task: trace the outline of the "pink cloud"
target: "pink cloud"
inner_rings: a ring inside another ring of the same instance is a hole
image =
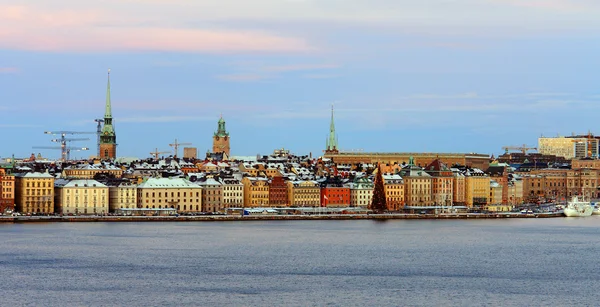
[[[15,67],[0,67],[0,73],[14,73],[19,72],[19,69]]]
[[[266,71],[279,72],[300,71],[313,70],[332,69],[340,67],[338,66],[340,65],[330,64],[296,64],[294,65],[275,66],[265,67],[264,70]]]
[[[23,50],[46,51],[101,52],[122,51],[168,51],[191,52],[306,52],[314,49],[304,40],[299,38],[286,37],[259,31],[180,28],[164,26],[142,27],[123,24],[123,19],[117,19],[108,12],[89,10],[74,11],[64,10],[48,12],[22,6],[0,6],[0,48]],[[137,23],[141,20],[128,20],[132,23]],[[118,25],[110,27],[104,26],[105,24]]]

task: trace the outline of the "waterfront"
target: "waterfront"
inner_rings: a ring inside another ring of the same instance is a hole
[[[0,255],[3,271],[0,280],[5,286],[3,305],[51,305],[72,306],[91,305],[208,306],[231,305],[260,306],[463,306],[467,305],[520,306],[526,305],[587,306],[599,304],[600,268],[596,265],[600,239],[600,217],[586,218],[463,220],[253,221],[245,223],[230,222],[214,223],[48,223],[0,225],[4,245]]]

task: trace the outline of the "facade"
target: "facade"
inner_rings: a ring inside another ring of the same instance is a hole
[[[426,166],[424,170],[432,177],[432,196],[434,205],[443,206],[451,206],[453,203],[453,174],[451,169],[439,159],[433,160],[433,162]]]
[[[350,206],[350,188],[347,186],[345,186],[339,177],[328,177],[325,181],[320,183],[321,191],[321,206],[326,207],[346,207]]]
[[[229,134],[226,130],[225,125],[225,120],[221,117],[218,122],[218,127],[217,131],[213,134],[213,144],[212,153],[224,153],[228,158],[230,155],[230,143]]]
[[[116,212],[117,209],[132,209],[137,208],[138,203],[137,200],[137,185],[133,183],[122,183],[116,186],[109,186],[109,212]]]
[[[218,212],[223,211],[223,200],[222,196],[223,192],[221,183],[213,178],[207,178],[206,180],[198,183],[202,188],[202,212]]]
[[[291,207],[320,207],[320,188],[319,184],[315,181],[287,181],[288,189],[288,202]]]
[[[103,174],[117,178],[121,178],[123,171],[121,168],[109,165],[103,165],[95,164],[97,165],[84,164],[80,164],[82,165],[70,166],[63,170],[62,175],[63,178],[84,179],[93,179],[96,175]]]
[[[514,178],[509,182],[508,197],[509,197],[508,204],[511,206],[519,205],[523,203],[523,180],[520,178]]]
[[[406,206],[433,206],[434,203],[432,199],[432,177],[420,167],[415,165],[412,156],[409,160],[409,164],[401,170],[400,174],[404,181],[405,191],[405,200]]]
[[[361,207],[367,209],[371,203],[373,195],[374,184],[371,180],[366,177],[359,177],[354,179],[350,186],[350,207]],[[387,190],[386,193],[387,196]]]
[[[285,181],[282,176],[274,176],[269,181],[269,205],[272,207],[283,207],[288,206],[288,197],[287,193],[288,189]]]
[[[507,166],[501,165],[492,165],[485,171],[490,177],[492,179],[499,184],[502,188],[501,202],[499,204],[508,205],[508,173]]]
[[[185,213],[190,212],[201,212],[202,208],[202,188],[186,179],[180,178],[148,178],[137,187],[137,196],[138,208],[151,209],[162,209],[171,208],[175,209],[179,212]]]
[[[579,159],[586,158],[598,158],[600,140],[592,135],[575,135],[568,137],[544,137],[538,138],[538,151],[542,154],[560,156],[570,160],[575,158]]]
[[[452,181],[453,187],[453,205],[458,206],[462,206],[466,205],[466,200],[465,181],[465,177],[459,169],[452,168],[453,177]]]
[[[259,177],[245,177],[242,179],[242,183],[244,186],[244,207],[269,207],[269,186],[267,178]]]
[[[196,159],[198,158],[198,154],[197,149],[196,147],[184,147],[183,152],[183,158],[186,159]]]
[[[600,159],[597,159],[585,158],[583,159],[573,159],[571,162],[571,168],[574,169],[580,169],[584,168],[591,169],[600,169]]]
[[[489,176],[479,169],[467,169],[465,173],[465,202],[467,207],[484,207],[488,202],[490,186],[490,181]]]
[[[399,152],[395,153],[373,152],[340,152],[336,153],[325,153],[324,157],[331,159],[338,164],[370,164],[375,165],[379,163],[391,165],[398,164],[398,165],[407,164],[412,156],[415,165],[424,167],[438,158],[447,165],[463,165],[485,169],[489,165],[490,159],[489,155],[481,154],[447,153],[415,153]]]
[[[6,169],[0,168],[0,215],[5,212],[9,211],[13,211],[15,208],[15,177]]]
[[[244,185],[238,180],[234,178],[225,178],[221,180],[222,186],[222,190],[223,208],[242,208],[244,205]]]
[[[108,73],[108,78],[105,109],[104,122],[100,137],[99,158],[106,160],[111,160],[116,158],[116,149],[117,145],[116,140],[116,134],[112,122],[111,100],[110,89],[110,69]]]
[[[21,213],[52,214],[55,212],[54,203],[54,184],[55,178],[47,173],[30,172],[30,173],[15,174],[15,210]]]
[[[88,215],[101,215],[109,213],[109,188],[105,185],[95,180],[81,179],[68,181],[62,180],[55,182],[55,201],[57,213],[65,214]]]
[[[397,174],[381,174],[384,181],[384,189],[386,197],[386,203],[388,211],[398,211],[404,206],[405,202],[405,187],[404,182],[401,176]]]
[[[489,207],[490,206],[501,206],[502,204],[502,194],[503,186],[494,180],[490,179],[490,190],[489,197],[487,202]]]

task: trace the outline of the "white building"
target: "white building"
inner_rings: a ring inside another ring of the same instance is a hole
[[[105,185],[95,180],[89,179],[78,179],[69,181],[63,180],[55,182],[55,200],[58,213],[84,215],[90,214],[99,215],[109,213],[109,188]]]

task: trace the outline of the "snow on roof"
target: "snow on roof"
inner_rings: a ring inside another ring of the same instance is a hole
[[[91,179],[79,179],[75,180],[71,180],[66,183],[67,184],[61,185],[65,181],[61,180],[58,184],[55,181],[55,186],[61,186],[66,188],[75,187],[89,187],[87,188],[93,187],[106,188],[107,186],[95,180]]]
[[[176,178],[171,177],[167,178],[149,178],[138,186],[138,188],[201,188],[198,185],[193,183],[186,179],[182,178]]]
[[[45,173],[39,172],[30,172],[26,173],[16,174],[15,177],[28,178],[54,178],[51,174],[44,172]]]
[[[197,184],[201,186],[216,185],[220,185],[222,184],[213,178],[207,178],[206,181],[201,182],[197,182]]]

